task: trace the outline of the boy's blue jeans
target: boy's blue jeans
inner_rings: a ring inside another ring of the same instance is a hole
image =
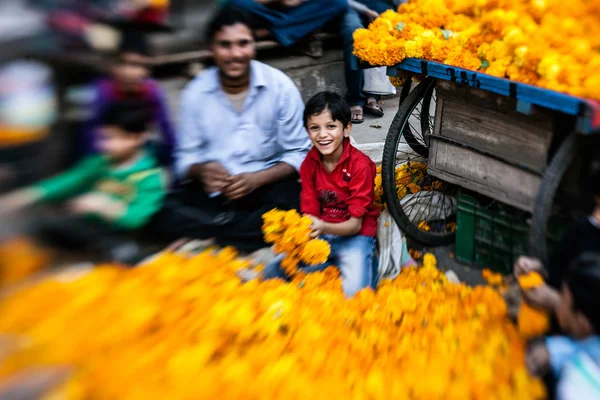
[[[360,236],[350,236],[346,237],[331,235],[320,237],[330,243],[331,249],[330,257],[328,261],[319,265],[302,267],[302,271],[309,273],[319,271],[334,265],[338,267],[342,276],[342,287],[346,296],[351,297],[357,292],[366,287],[376,288],[377,281],[378,263],[376,255],[376,240],[374,237]],[[281,262],[286,254],[280,254],[263,270],[263,279],[271,279],[275,278],[288,279],[281,267]]]

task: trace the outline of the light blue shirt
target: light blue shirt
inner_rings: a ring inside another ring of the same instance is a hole
[[[298,171],[310,147],[310,141],[303,125],[303,115],[304,105],[300,94],[292,80],[281,71],[257,61],[252,61],[250,68],[250,88],[241,112],[237,111],[221,87],[217,67],[211,67],[199,74],[183,91],[181,109],[181,123],[178,135],[176,157],[176,172],[181,177],[186,177],[190,165],[212,161],[220,162],[232,175],[263,170],[282,162],[290,165]]]

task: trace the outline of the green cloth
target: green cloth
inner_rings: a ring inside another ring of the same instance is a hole
[[[98,193],[107,196],[110,200],[122,202],[125,206],[125,212],[114,221],[105,221],[119,229],[130,230],[142,227],[162,207],[167,187],[164,173],[154,158],[144,152],[137,161],[131,165],[123,167],[113,167],[107,158],[101,155],[88,156],[71,169],[57,176],[44,181],[34,186],[44,202],[52,202],[61,201],[85,194]],[[95,215],[90,215],[93,219],[102,217]]]

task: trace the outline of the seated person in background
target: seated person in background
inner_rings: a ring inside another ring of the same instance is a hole
[[[262,214],[274,208],[285,210],[298,208],[300,187],[297,172],[310,147],[310,142],[302,128],[302,98],[293,81],[281,71],[254,60],[255,48],[252,27],[245,11],[227,6],[221,8],[208,26],[207,32],[216,65],[201,72],[183,91],[181,104],[182,110],[175,166],[180,179],[189,181],[179,192],[168,197],[166,206],[154,219],[152,226],[156,236],[172,241],[182,238],[206,239],[215,238],[221,246],[231,245],[246,253],[265,247],[262,231]]]
[[[570,271],[564,279],[557,308],[555,312],[561,328],[567,336],[553,336],[530,346],[526,359],[528,368],[532,374],[541,376],[549,370],[558,378],[556,393],[557,400],[591,400],[600,398],[600,325],[600,254],[584,253],[573,262]]]
[[[160,130],[160,143],[152,143],[152,150],[163,165],[171,165],[175,142],[175,133],[169,119],[164,93],[157,82],[149,78],[150,72],[147,61],[148,48],[144,34],[136,31],[134,26],[124,29],[118,56],[111,70],[111,77],[97,81],[95,101],[92,106],[92,118],[86,125],[84,135],[84,153],[88,154],[98,151],[98,127],[103,125],[102,118],[106,110],[112,103],[125,100],[138,100],[148,102],[151,106],[151,118]]]
[[[397,8],[393,0],[349,0],[350,8],[343,17],[342,21],[341,32],[343,40],[344,52],[344,67],[346,87],[347,90],[345,98],[351,108],[352,114],[352,122],[356,124],[364,121],[363,110],[379,117],[383,116],[383,110],[378,103],[379,96],[363,93],[364,75],[364,70],[359,68],[357,57],[353,53],[353,49],[354,43],[353,34],[358,28],[363,28],[378,17],[382,13],[387,10]]]
[[[292,45],[341,15],[348,9],[347,0],[227,0],[229,4],[247,10],[264,22],[261,26],[267,29],[280,44],[287,47]]]
[[[35,234],[43,241],[61,247],[92,252],[103,261],[134,262],[139,255],[136,243],[126,238],[125,233],[140,231],[162,206],[166,188],[165,176],[153,156],[144,150],[150,113],[147,103],[113,103],[104,112],[97,142],[99,153],[85,158],[68,171],[30,187],[0,197],[0,212],[7,213],[37,203],[62,203],[65,212],[42,221],[35,229]]]
[[[304,122],[313,146],[300,170],[302,188],[301,197],[301,211],[313,219],[312,229],[315,236],[320,236],[331,244],[330,260],[322,265],[304,267],[304,272],[313,272],[335,265],[340,269],[342,277],[342,287],[346,296],[352,296],[361,289],[368,287],[376,288],[377,271],[376,240],[379,212],[374,205],[374,180],[376,173],[376,166],[372,160],[350,144],[349,136],[352,126],[350,119],[350,108],[340,95],[329,92],[320,92],[308,101],[304,113]],[[286,278],[281,266],[281,262],[285,255],[280,255],[266,267],[262,274],[263,279],[276,278]]]
[[[560,291],[568,266],[581,254],[585,252],[600,252],[600,162],[593,162],[585,182],[586,191],[594,197],[595,206],[590,216],[577,221],[571,225],[552,254],[546,267],[548,284],[523,292],[523,296],[531,304],[540,308],[553,309],[557,306],[560,298]],[[534,271],[541,272],[545,269],[541,260],[523,256],[516,261],[514,268],[514,273],[517,278],[521,275]]]

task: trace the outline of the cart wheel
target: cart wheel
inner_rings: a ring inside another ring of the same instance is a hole
[[[418,120],[423,117],[422,107],[425,99],[431,97],[435,84],[434,78],[427,78],[415,87],[401,104],[388,133],[385,144],[382,163],[382,181],[384,192],[384,199],[391,214],[398,226],[410,237],[426,245],[440,245],[452,243],[454,239],[456,208],[456,187],[428,174],[427,166],[428,144],[426,140],[418,141],[419,147],[408,141],[417,137],[411,133],[421,132],[422,123]],[[430,132],[432,121],[427,112],[428,129]],[[419,130],[415,130],[415,126],[419,126]]]
[[[429,142],[428,138],[432,131],[434,121],[436,100],[435,95],[435,85],[430,85],[422,96],[422,102],[417,106],[413,112],[414,118],[407,123],[403,130],[403,135],[406,142],[417,154],[428,159],[429,151]],[[401,99],[400,106],[405,99]],[[410,80],[406,83],[411,84]]]
[[[583,183],[595,151],[599,148],[598,138],[592,137],[586,137],[576,134],[570,134],[561,144],[548,165],[542,177],[542,181],[536,197],[535,207],[533,211],[530,235],[530,252],[532,256],[547,262],[549,254],[548,247],[548,239],[559,239],[560,234],[553,235],[556,225],[565,228],[576,219],[587,214],[591,205],[588,196],[583,196]]]

